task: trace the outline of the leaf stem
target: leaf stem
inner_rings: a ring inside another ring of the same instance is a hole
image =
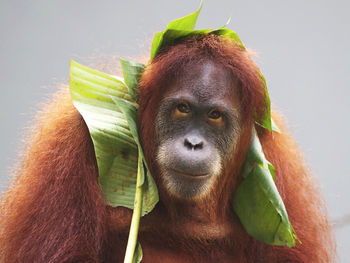
[[[124,263],[133,263],[134,261],[133,257],[134,257],[135,250],[137,243],[138,232],[141,214],[142,202],[143,189],[141,188],[144,187],[138,183],[141,181],[141,169],[143,169],[141,156],[139,155],[138,167],[137,174],[137,179],[135,195],[134,206],[132,218],[130,228],[127,246],[124,261]]]

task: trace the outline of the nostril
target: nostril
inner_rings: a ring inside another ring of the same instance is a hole
[[[193,145],[189,142],[190,141],[186,138],[184,142],[184,146],[189,149],[191,150],[193,147]]]
[[[194,150],[198,149],[202,149],[203,147],[203,142],[201,142],[195,145],[194,146]]]
[[[203,147],[203,141],[201,140],[197,137],[187,137],[189,138],[185,138],[184,142],[184,146],[189,149],[191,150],[195,150],[202,149]]]

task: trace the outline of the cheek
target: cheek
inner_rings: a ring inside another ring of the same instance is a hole
[[[234,152],[236,149],[237,144],[241,135],[241,129],[240,124],[236,123],[233,125],[228,126],[223,133],[216,137],[216,143],[219,150],[220,148],[220,152],[223,158],[226,160],[231,157]]]
[[[169,116],[168,118],[164,117],[157,117],[156,121],[155,132],[156,138],[157,136],[158,143],[175,137],[181,135],[188,126],[188,122],[184,119],[180,119],[174,120]]]

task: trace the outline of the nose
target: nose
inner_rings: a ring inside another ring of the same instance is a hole
[[[187,149],[192,150],[199,150],[203,149],[203,139],[196,135],[189,135],[191,136],[187,136],[184,141],[184,145]]]

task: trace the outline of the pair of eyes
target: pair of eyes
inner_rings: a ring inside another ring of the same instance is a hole
[[[188,104],[184,103],[179,103],[176,108],[175,113],[176,115],[180,115],[184,116],[190,113],[191,111],[191,110]],[[219,110],[215,109],[213,109],[208,112],[208,118],[214,120],[219,120],[222,118],[222,114]]]

